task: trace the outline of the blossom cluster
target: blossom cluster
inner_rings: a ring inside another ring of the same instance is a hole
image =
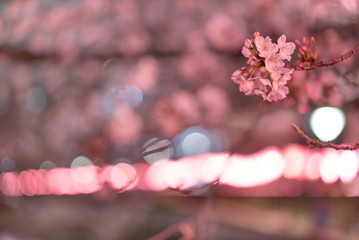
[[[243,55],[248,58],[247,64],[248,65],[239,69],[232,74],[232,80],[239,85],[239,90],[247,95],[256,95],[260,96],[265,100],[270,102],[284,99],[289,91],[288,87],[286,85],[291,78],[291,74],[293,73],[294,69],[285,68],[284,60],[290,61],[295,48],[295,44],[291,42],[286,42],[286,37],[284,34],[278,38],[277,43],[273,43],[271,38],[268,37],[264,38],[257,32],[256,32],[253,39],[245,41],[245,45],[242,50]]]

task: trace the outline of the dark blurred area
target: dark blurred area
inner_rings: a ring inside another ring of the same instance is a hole
[[[168,237],[159,239],[180,239],[185,235],[190,236],[201,231],[203,239],[278,239],[282,240],[313,239],[356,239],[358,235],[358,220],[357,199],[347,198],[245,198],[217,198],[213,201],[203,198],[183,198],[164,196],[160,197],[137,192],[138,193],[124,194],[111,201],[101,203],[87,196],[55,197],[37,197],[12,200],[12,206],[1,206],[1,239],[24,239],[28,240],[49,239],[105,239],[149,239],[165,229]],[[211,209],[206,211],[207,204],[211,204]],[[172,226],[178,227],[178,231],[173,231]],[[199,239],[195,237],[181,239]]]
[[[335,141],[353,143],[359,140],[358,95],[359,59],[356,55],[330,68],[294,73],[289,96],[282,102],[268,103],[255,96],[245,96],[231,80],[231,73],[247,63],[241,52],[244,41],[258,32],[275,40],[284,33],[290,42],[315,35],[320,60],[334,59],[358,45],[359,33],[358,0],[247,1],[225,0],[72,0],[60,1],[20,0],[0,2],[0,240],[81,239],[151,239],[358,239],[357,198],[333,198],[329,197],[358,196],[359,152],[348,153],[306,148],[304,140],[290,127],[290,122],[298,123],[310,136],[314,136],[309,121],[312,111],[318,107],[329,106],[341,108],[346,118],[344,129]]]

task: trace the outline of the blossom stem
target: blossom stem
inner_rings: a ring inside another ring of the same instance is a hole
[[[352,145],[344,144],[340,144],[340,145],[332,143],[333,142],[322,142],[316,139],[312,138],[305,134],[303,130],[299,129],[301,128],[296,125],[297,124],[291,123],[291,125],[297,133],[305,139],[310,148],[333,148],[337,150],[346,150],[353,151],[357,149],[359,149],[359,142],[356,143]]]
[[[309,66],[302,66],[304,67],[298,66],[294,67],[293,69],[298,71],[307,70],[312,70],[319,67],[326,67],[331,66],[335,64],[345,60],[350,57],[359,50],[359,45],[355,47],[355,48],[348,52],[335,59],[334,59],[327,61],[321,61],[313,64]]]

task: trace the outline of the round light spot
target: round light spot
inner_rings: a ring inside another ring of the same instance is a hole
[[[7,157],[4,157],[0,162],[0,172],[7,172],[16,170],[16,165],[14,161]]]
[[[173,148],[170,141],[166,139],[161,140],[157,138],[152,138],[145,143],[143,147],[143,156],[145,161],[151,164],[152,164],[157,161],[164,159],[168,159],[172,157],[173,153]]]
[[[73,160],[71,164],[71,168],[80,167],[88,166],[92,166],[93,165],[92,161],[88,158],[84,156],[79,156],[77,157]]]
[[[9,196],[17,196],[21,195],[18,182],[18,176],[16,173],[12,172],[8,172],[1,175],[0,188],[1,192],[6,195]]]
[[[203,128],[197,127],[191,127],[182,132],[179,136],[179,141],[176,150],[177,157],[181,157],[209,152],[211,149],[211,143],[209,135]]]
[[[57,167],[56,164],[55,164],[52,162],[48,160],[44,161],[40,166],[40,169],[45,169],[47,170],[52,169]]]
[[[210,150],[210,142],[207,136],[202,133],[196,132],[190,134],[186,136],[182,143],[182,150],[185,155],[189,155],[198,154],[202,153],[207,152]]]
[[[119,190],[128,190],[132,189],[137,185],[138,181],[138,176],[135,168],[128,164],[124,163],[120,163],[111,167],[108,178],[110,180],[110,184],[112,188]]]
[[[118,90],[117,91],[117,95],[116,95],[121,101],[121,103],[127,105],[131,107],[135,107],[142,103],[143,99],[143,94],[141,90],[141,89],[134,85],[127,85],[122,88]]]
[[[342,182],[347,183],[352,181],[357,175],[359,168],[359,163],[358,158],[356,153],[352,151],[342,151],[340,155],[340,160],[337,167],[339,176]]]
[[[322,107],[317,109],[311,114],[310,119],[310,126],[313,132],[321,141],[326,142],[331,141],[337,138],[342,131],[345,125],[345,116],[342,110],[338,108],[332,107]]]
[[[114,162],[113,160],[113,165],[118,165],[116,164],[124,163],[131,164],[131,160],[127,158],[123,157],[119,157],[121,158],[117,158]]]
[[[324,183],[329,184],[333,183],[337,181],[339,177],[338,170],[339,155],[337,151],[333,149],[326,149],[323,154],[323,156],[320,162],[319,166],[319,170],[320,176]]]

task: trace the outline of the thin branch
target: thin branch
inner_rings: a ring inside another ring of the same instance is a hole
[[[292,123],[291,124],[291,125],[297,133],[305,139],[310,148],[333,148],[337,150],[346,150],[353,151],[357,149],[359,149],[359,142],[356,143],[352,145],[344,144],[342,144],[338,145],[331,142],[322,142],[316,139],[311,138],[302,131],[296,124]]]
[[[302,66],[304,67],[298,66],[294,67],[294,70],[300,71],[303,70],[312,70],[319,67],[326,67],[331,66],[335,64],[343,61],[350,57],[359,50],[359,45],[355,47],[355,48],[348,52],[335,59],[334,59],[327,61],[321,61],[313,64],[309,66]]]

